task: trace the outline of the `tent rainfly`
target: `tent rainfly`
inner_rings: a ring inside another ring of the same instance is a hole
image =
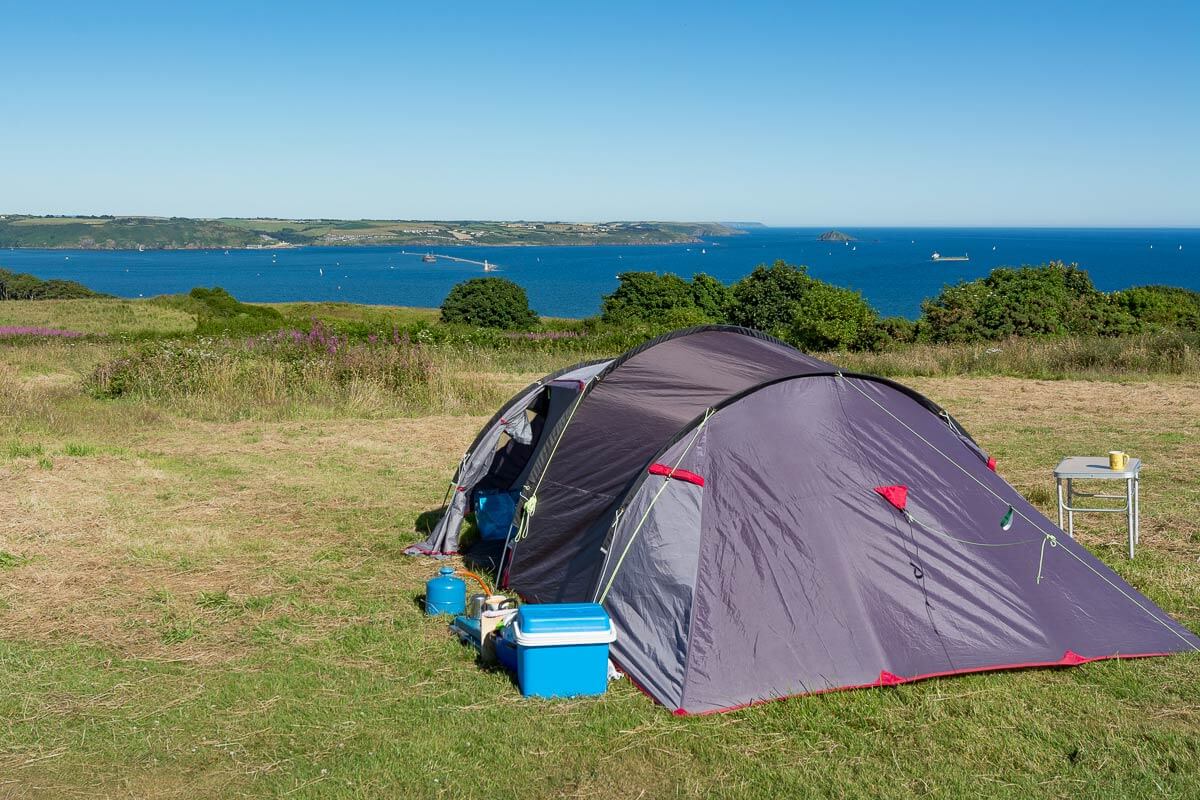
[[[709,713],[794,695],[895,684],[954,674],[1200,651],[1200,640],[1051,523],[995,472],[995,464],[945,410],[913,391],[884,378],[846,372],[758,332],[725,326],[706,326],[667,334],[608,362],[582,365],[549,377],[520,393],[485,427],[459,467],[449,511],[418,552],[452,551],[462,515],[479,486],[521,489],[520,502],[506,543],[500,581],[530,602],[601,601],[618,629],[611,657],[646,693],[678,714]]]

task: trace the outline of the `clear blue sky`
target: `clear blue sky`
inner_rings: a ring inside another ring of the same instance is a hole
[[[796,225],[1200,225],[1200,11],[1195,3],[818,3],[449,3],[35,3],[0,1],[0,212],[585,220],[618,219],[752,220]]]

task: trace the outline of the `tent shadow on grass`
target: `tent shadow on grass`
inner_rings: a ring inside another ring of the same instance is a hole
[[[447,510],[445,506],[438,506],[437,508],[431,509],[420,513],[416,518],[414,525],[414,532],[427,537]]]

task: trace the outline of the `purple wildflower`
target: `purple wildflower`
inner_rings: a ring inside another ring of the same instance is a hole
[[[84,336],[82,332],[36,326],[0,326],[0,337],[12,337],[21,336],[44,337],[74,338]]]

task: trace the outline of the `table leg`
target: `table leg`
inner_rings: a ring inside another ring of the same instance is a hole
[[[1074,516],[1073,505],[1073,479],[1067,478],[1067,515],[1068,527],[1067,531],[1070,538],[1074,539],[1074,524],[1073,520]]]
[[[1127,480],[1127,494],[1126,498],[1127,506],[1127,517],[1129,548],[1129,558],[1133,560],[1136,540],[1135,505],[1134,500],[1134,480],[1131,478]]]
[[[1135,544],[1140,544],[1140,477],[1134,476],[1134,518]]]
[[[1063,483],[1061,478],[1057,479],[1056,478],[1058,506],[1058,525],[1061,530],[1065,530],[1064,524],[1064,506]]]

